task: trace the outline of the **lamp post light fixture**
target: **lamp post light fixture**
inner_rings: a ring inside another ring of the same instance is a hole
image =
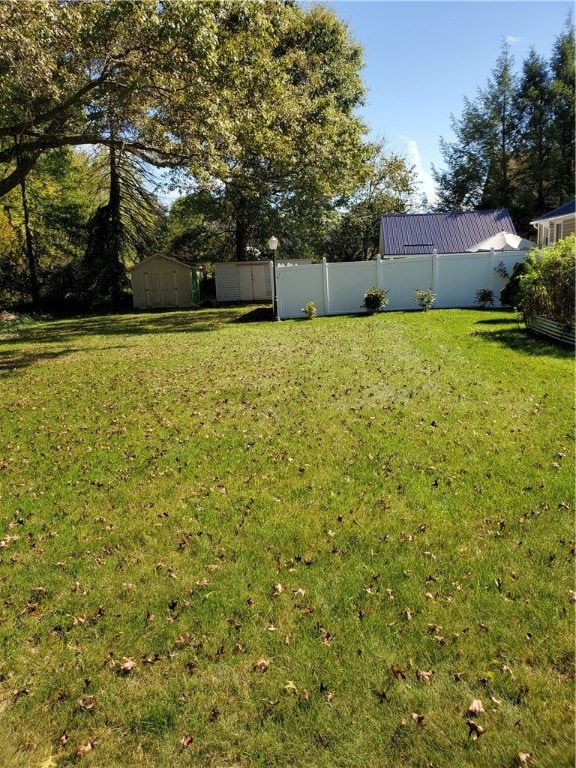
[[[276,253],[279,243],[278,239],[274,236],[271,236],[268,241],[268,248],[272,251],[273,265],[273,316],[275,320],[280,321],[278,309],[277,287],[276,264]]]

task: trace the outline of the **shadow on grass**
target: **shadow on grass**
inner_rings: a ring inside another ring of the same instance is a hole
[[[230,322],[237,323],[251,323],[268,322],[274,319],[272,306],[263,306],[262,307],[258,307],[241,315]]]
[[[6,327],[6,339],[0,338],[0,349],[25,342],[52,343],[64,343],[76,338],[88,336],[123,336],[155,334],[190,333],[200,333],[213,331],[230,322],[242,322],[242,316],[260,312],[264,320],[266,311],[270,314],[270,308],[263,307],[246,312],[246,307],[235,307],[138,313],[92,316],[61,320],[31,321],[13,328]],[[0,326],[0,333],[5,329]]]
[[[58,359],[66,355],[81,351],[77,349],[68,348],[58,351],[34,353],[30,352],[6,351],[0,351],[0,373],[13,372],[27,367],[41,361]]]
[[[574,357],[574,348],[531,334],[516,320],[487,319],[479,321],[475,325],[492,325],[500,327],[493,330],[471,330],[471,336],[479,337],[488,342],[497,344],[531,356],[545,356],[566,359]],[[503,325],[514,326],[502,328]]]

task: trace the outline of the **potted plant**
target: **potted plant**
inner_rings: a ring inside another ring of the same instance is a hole
[[[380,288],[372,287],[364,295],[364,300],[362,306],[366,309],[367,313],[371,314],[379,311],[389,303],[388,295],[388,291]]]

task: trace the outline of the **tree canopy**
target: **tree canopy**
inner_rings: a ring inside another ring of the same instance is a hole
[[[113,2],[78,2],[74,0],[39,0],[33,3],[0,3],[0,197],[5,197],[41,170],[40,159],[48,153],[69,147],[100,147],[108,150],[111,167],[120,159],[173,169],[175,185],[185,177],[196,191],[203,190],[224,201],[233,222],[236,255],[241,258],[254,232],[255,220],[261,228],[270,224],[281,237],[304,207],[311,215],[342,195],[350,194],[367,173],[366,128],[354,112],[363,99],[361,50],[332,11],[319,7],[305,9],[290,0],[215,0],[207,4],[191,0],[117,0]],[[107,239],[111,249],[107,263],[116,265],[120,281],[127,228],[118,225],[117,236]],[[120,212],[123,206],[112,188],[111,174],[108,204]],[[120,221],[100,210],[97,229]],[[92,245],[105,242],[99,233],[88,248],[96,265],[98,256]]]

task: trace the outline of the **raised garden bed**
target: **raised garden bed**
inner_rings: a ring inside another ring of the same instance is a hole
[[[539,316],[532,315],[526,317],[525,321],[527,329],[533,333],[553,339],[567,345],[576,346],[575,325],[568,326],[564,323],[562,323]]]

